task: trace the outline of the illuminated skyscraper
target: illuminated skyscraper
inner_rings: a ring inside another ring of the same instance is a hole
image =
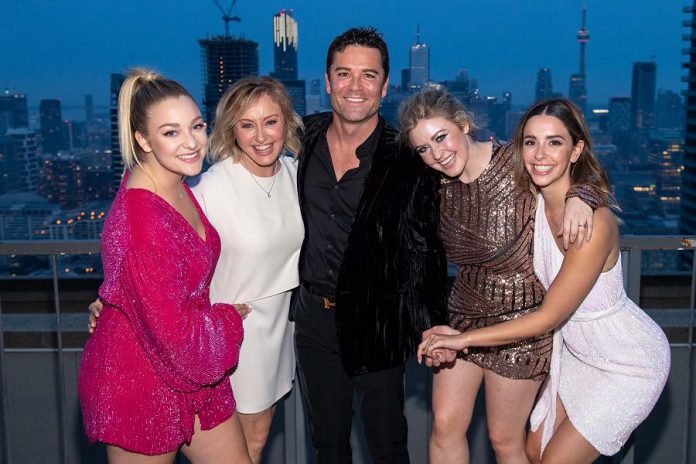
[[[590,39],[590,35],[586,28],[586,15],[587,7],[586,2],[583,6],[582,21],[582,27],[577,33],[576,37],[580,47],[579,72],[571,75],[569,87],[569,98],[584,112],[586,112],[587,95],[586,80],[586,68],[585,63],[586,45]]]
[[[228,87],[241,78],[258,75],[259,69],[258,43],[244,38],[226,35],[198,40],[201,47],[204,77],[204,92],[203,103],[205,107],[206,122],[213,123],[215,110],[222,95]]]
[[[292,10],[283,9],[273,17],[274,62],[275,71],[270,75],[280,80],[285,86],[292,99],[294,109],[299,114],[303,116],[307,113],[306,108],[306,93],[305,80],[298,80],[298,68],[297,64],[298,48],[298,23],[294,18]]]
[[[125,79],[124,74],[115,73],[110,74],[110,137],[111,159],[111,169],[113,175],[111,185],[111,193],[114,197],[120,186],[124,168],[121,155],[118,130],[118,101],[120,89]]]
[[[293,16],[293,11],[284,9],[274,16],[273,20],[274,32],[274,56],[275,70],[271,75],[280,80],[298,80],[297,56],[298,50],[298,27],[297,22]]]
[[[420,88],[425,83],[430,82],[430,77],[429,73],[430,69],[429,60],[430,56],[428,44],[421,43],[420,36],[419,25],[417,29],[416,43],[410,47],[410,81],[409,85],[413,88]]]
[[[682,173],[680,226],[681,232],[687,234],[696,234],[696,122],[696,74],[696,0],[694,0],[692,5],[684,8],[684,12],[688,14],[690,20],[685,22],[691,26],[691,33],[683,37],[689,42],[685,52],[688,56],[688,62],[684,63],[683,67],[688,69],[688,75],[684,79],[687,83],[687,88],[684,93],[686,100],[686,123],[684,145],[684,169]]]

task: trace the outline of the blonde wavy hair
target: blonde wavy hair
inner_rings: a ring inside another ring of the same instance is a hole
[[[293,109],[291,99],[285,87],[278,80],[268,77],[248,77],[238,81],[229,88],[222,97],[216,109],[215,122],[210,141],[209,162],[215,163],[230,157],[238,163],[243,153],[237,142],[235,128],[242,115],[264,95],[268,96],[280,106],[282,116],[285,122],[284,149],[296,156],[301,148],[300,135],[304,128],[301,117]]]
[[[406,143],[411,146],[408,135],[417,125],[419,121],[426,119],[441,117],[452,122],[456,125],[463,131],[468,127],[471,135],[477,128],[474,121],[474,117],[456,97],[442,90],[427,89],[411,97],[400,105],[399,109],[400,131],[399,137],[402,143]]]

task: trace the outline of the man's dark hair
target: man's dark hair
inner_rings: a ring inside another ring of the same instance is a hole
[[[389,75],[389,56],[386,42],[384,40],[382,34],[373,27],[355,27],[346,31],[334,38],[328,49],[326,64],[326,73],[329,74],[335,53],[343,52],[347,46],[359,46],[376,49],[380,52],[382,59],[382,64],[385,74],[385,80]]]

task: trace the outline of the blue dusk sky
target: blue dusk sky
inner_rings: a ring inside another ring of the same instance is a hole
[[[431,47],[431,79],[437,81],[451,79],[462,68],[478,81],[482,94],[500,96],[504,90],[513,92],[513,104],[524,105],[532,101],[538,68],[551,67],[554,90],[567,94],[569,75],[578,69],[579,48],[575,35],[581,24],[582,0],[399,0],[299,1],[239,0],[232,13],[242,18],[241,23],[231,23],[232,33],[259,42],[260,72],[267,75],[273,68],[272,43],[272,16],[283,8],[293,9],[299,25],[299,75],[307,80],[323,77],[326,49],[334,36],[352,26],[374,26],[383,32],[391,53],[392,79],[400,84],[400,70],[408,66],[408,47],[415,41],[416,29],[420,25],[421,39]],[[41,98],[61,98],[67,107],[83,105],[84,94],[92,93],[98,106],[108,105],[109,75],[137,65],[152,67],[183,83],[199,100],[202,92],[202,67],[198,39],[225,32],[220,13],[213,0],[28,0],[16,1],[2,0],[0,38],[0,89],[8,88],[27,94],[30,108],[37,107]],[[680,67],[685,58],[680,51],[688,45],[680,38],[690,30],[681,25],[689,16],[682,11],[688,0],[588,0],[587,27],[592,37],[587,47],[587,82],[589,103],[606,106],[609,96],[629,96],[632,62],[656,60],[658,89],[682,90],[681,76],[687,73]],[[231,2],[219,0],[225,8]]]

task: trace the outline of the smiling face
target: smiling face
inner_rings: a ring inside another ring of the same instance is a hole
[[[463,129],[445,117],[436,117],[419,120],[414,129],[408,133],[410,143],[428,166],[452,178],[457,178],[463,173],[469,159],[469,150],[471,146],[471,140],[468,134],[468,126]]]
[[[333,113],[345,122],[360,123],[369,120],[377,115],[382,97],[386,95],[388,79],[382,66],[382,58],[379,49],[360,46],[347,46],[343,51],[334,53],[334,59],[326,78],[326,91],[331,95]]]
[[[280,105],[265,93],[259,97],[257,101],[250,105],[243,113],[234,127],[237,144],[242,152],[241,162],[253,174],[262,178],[274,175],[275,164],[284,146],[285,122]]]
[[[554,185],[566,189],[570,187],[570,173],[571,165],[577,161],[584,147],[584,143],[581,139],[574,145],[571,135],[560,119],[549,115],[542,114],[531,117],[527,122],[523,131],[522,157],[525,168],[534,184],[541,189]]]
[[[136,132],[134,137],[142,149],[147,155],[143,161],[150,169],[152,173],[158,176],[194,176],[201,172],[203,161],[207,153],[207,140],[206,125],[203,120],[199,109],[195,102],[188,96],[181,96],[174,98],[167,98],[152,106],[147,113],[147,134]]]

